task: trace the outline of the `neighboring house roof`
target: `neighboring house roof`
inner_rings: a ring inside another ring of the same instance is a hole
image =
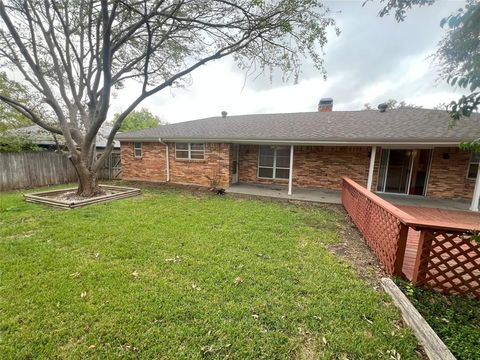
[[[53,134],[49,132],[37,125],[33,125],[31,126],[14,129],[10,132],[21,135],[26,135],[30,136],[35,143],[39,145],[56,145]],[[96,148],[104,148],[106,145],[107,139],[112,127],[108,126],[103,126],[105,127],[100,128],[96,141]],[[120,146],[119,141],[114,141],[114,148],[119,148]],[[56,135],[60,143],[63,143],[63,136],[59,135]]]
[[[476,114],[452,124],[447,111],[412,108],[405,108],[382,112],[370,110],[267,114],[258,114],[208,118],[160,126],[155,128],[117,134],[116,139],[123,141],[180,141],[184,140],[217,142],[221,141],[250,143],[257,142],[313,144],[318,143],[345,143],[350,144],[369,143],[432,143],[455,144],[480,137],[480,116]]]

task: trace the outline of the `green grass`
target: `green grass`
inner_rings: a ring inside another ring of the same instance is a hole
[[[340,241],[339,229],[344,225],[340,216],[331,211],[316,207],[299,207],[282,203],[239,199],[169,190],[144,190],[143,196],[66,211],[25,203],[18,192],[0,194],[0,352],[2,359],[15,358],[181,358],[290,359],[294,358],[353,359],[417,359],[417,343],[409,330],[399,327],[399,313],[386,296],[376,291],[360,279],[348,264],[328,252],[327,247]]]
[[[413,304],[424,317],[429,324],[449,348],[458,360],[462,360],[480,359],[480,304],[478,300],[465,297],[455,296],[445,296],[435,292],[412,287],[409,283],[396,279],[397,283]]]

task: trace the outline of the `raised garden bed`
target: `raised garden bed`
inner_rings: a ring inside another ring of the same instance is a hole
[[[71,188],[56,190],[27,194],[24,195],[26,202],[38,203],[54,207],[63,208],[76,208],[92,204],[130,197],[140,195],[140,189],[136,188],[125,187],[106,185],[99,185],[105,192],[105,194],[86,199],[77,195],[76,194],[76,188]]]

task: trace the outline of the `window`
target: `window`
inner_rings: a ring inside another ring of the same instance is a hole
[[[262,178],[281,179],[288,179],[290,171],[290,147],[280,146],[276,147],[272,146],[260,146],[259,153],[258,177]]]
[[[142,156],[142,143],[138,142],[135,142],[134,145],[134,157],[137,158],[141,158]]]
[[[469,164],[467,177],[470,179],[476,179],[479,168],[480,158],[480,152],[475,153],[474,151],[471,155],[470,161]]]
[[[198,160],[203,160],[205,157],[205,148],[204,144],[192,143],[175,143],[175,159]]]

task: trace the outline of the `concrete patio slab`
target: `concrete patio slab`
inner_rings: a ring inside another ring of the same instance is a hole
[[[252,184],[233,184],[227,191],[227,193],[267,197],[323,203],[336,204],[341,204],[341,192],[336,190],[318,189],[293,188],[292,195],[288,195],[286,186],[279,186]],[[470,204],[468,200],[454,199],[439,199],[420,196],[389,194],[376,193],[377,195],[395,205],[400,206],[409,206],[455,210],[468,211]]]
[[[391,203],[398,206],[410,206],[431,208],[435,208],[453,210],[458,210],[469,211],[470,203],[469,201],[461,199],[445,199],[431,198],[423,196],[408,195],[392,194],[387,194],[377,193],[378,196]]]
[[[317,189],[302,189],[294,188],[291,195],[287,195],[287,188],[279,186],[252,185],[242,184],[236,184],[227,189],[227,193],[276,198],[294,200],[308,201],[313,202],[335,204],[341,204],[341,195],[340,191]]]

